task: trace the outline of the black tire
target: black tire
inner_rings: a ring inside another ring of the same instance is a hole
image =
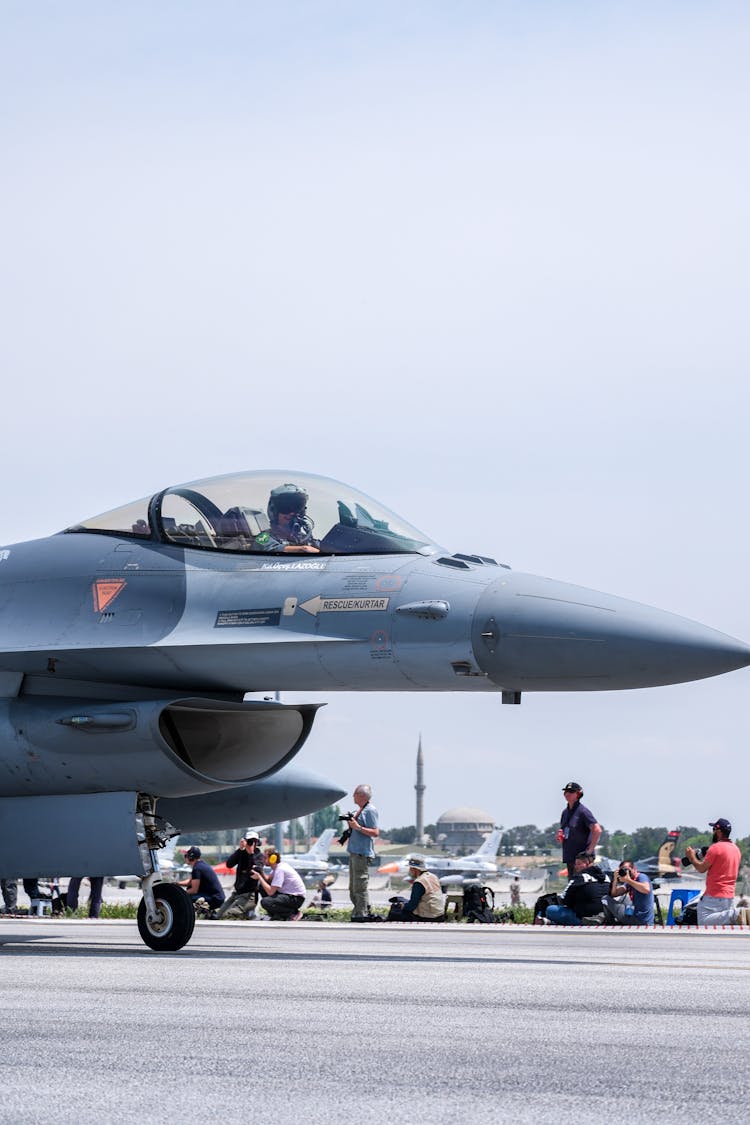
[[[159,883],[154,886],[154,893],[158,917],[154,923],[148,922],[145,901],[141,900],[138,910],[137,921],[140,935],[145,944],[155,951],[177,951],[187,944],[193,932],[195,924],[195,913],[192,902],[184,888],[172,883]]]

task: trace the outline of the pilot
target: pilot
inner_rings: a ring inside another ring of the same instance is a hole
[[[261,531],[255,538],[254,549],[266,552],[287,553],[319,553],[320,546],[318,541],[312,538],[313,523],[307,514],[308,493],[293,483],[287,483],[274,488],[270,493],[267,510],[270,526],[268,530]]]
[[[212,867],[201,858],[201,851],[198,847],[192,846],[185,852],[185,858],[192,868],[191,877],[179,884],[185,887],[194,905],[198,899],[203,898],[213,912],[224,903],[225,895],[218,877]]]

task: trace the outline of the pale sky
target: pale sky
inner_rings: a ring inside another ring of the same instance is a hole
[[[3,544],[38,537],[180,481],[247,469],[286,466],[339,478],[370,494],[451,550],[491,555],[517,569],[570,581],[672,610],[750,642],[747,573],[748,357],[750,13],[744,3],[481,3],[75,3],[5,2],[0,9],[1,301]],[[521,707],[503,707],[494,695],[330,695],[298,763],[350,786],[370,780],[385,825],[413,823],[416,744],[421,731],[426,756],[426,820],[459,803],[486,808],[500,824],[551,823],[562,809],[561,788],[571,777],[584,783],[587,802],[607,828],[707,823],[721,814],[750,835],[747,695],[750,669],[702,683],[630,693],[525,695]]]

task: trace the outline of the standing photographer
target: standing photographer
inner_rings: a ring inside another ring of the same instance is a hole
[[[369,864],[375,853],[373,840],[379,836],[378,819],[378,812],[370,803],[372,791],[369,784],[360,784],[354,789],[353,798],[358,810],[346,819],[347,828],[344,834],[349,833],[346,844],[349,855],[349,892],[353,908],[351,918],[351,922],[366,922],[379,918],[370,911],[369,894]]]
[[[709,822],[713,830],[712,842],[699,860],[696,850],[689,846],[686,849],[686,856],[697,872],[707,872],[705,892],[697,902],[698,926],[732,925],[737,917],[734,903],[735,889],[741,858],[740,849],[730,840],[732,824],[724,818],[720,818],[715,822]]]
[[[633,908],[633,924],[654,926],[654,894],[652,886],[647,877],[639,872],[632,861],[623,861],[618,869],[614,873],[610,890],[610,894],[615,898],[629,894]]]

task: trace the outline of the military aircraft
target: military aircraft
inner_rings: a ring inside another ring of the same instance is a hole
[[[4,877],[144,870],[138,923],[142,939],[154,950],[177,950],[190,939],[195,915],[183,889],[161,880],[157,852],[175,831],[274,820],[280,805],[293,817],[334,802],[342,791],[326,782],[283,773],[312,730],[317,705],[244,698],[264,691],[498,691],[504,704],[520,704],[523,692],[612,690],[671,684],[729,672],[750,663],[749,646],[694,622],[612,596],[521,573],[480,553],[450,553],[373,500],[337,481],[285,471],[242,473],[171,486],[44,538],[0,547],[0,872]]]
[[[475,853],[460,857],[427,856],[428,870],[439,877],[441,882],[446,884],[460,882],[467,878],[471,880],[479,876],[490,876],[498,873],[498,867],[494,860],[498,850],[503,828],[495,827]],[[405,876],[409,873],[409,856],[402,860],[390,862],[378,868],[378,873]]]
[[[330,870],[331,866],[328,861],[330,846],[338,831],[333,828],[327,828],[307,852],[296,854],[286,854],[284,858],[302,877],[306,883],[318,880]]]
[[[669,831],[659,847],[657,854],[639,859],[633,860],[638,871],[649,878],[695,882],[701,881],[701,876],[696,872],[687,870],[683,867],[680,859],[672,856],[682,831],[678,828]],[[617,860],[611,857],[597,856],[597,863],[605,873],[611,874],[619,867],[622,860]]]

